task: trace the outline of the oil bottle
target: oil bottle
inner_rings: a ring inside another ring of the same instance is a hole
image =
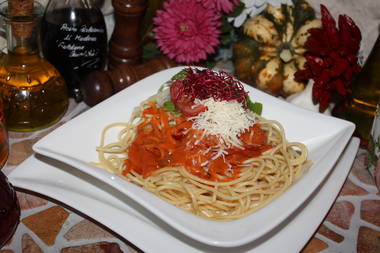
[[[64,80],[61,75],[54,66],[41,56],[40,51],[40,39],[39,34],[40,21],[43,14],[43,6],[37,2],[31,1],[31,6],[24,6],[27,1],[15,0],[10,0],[0,5],[0,14],[6,26],[7,48],[7,53],[0,56],[0,95],[3,100],[4,106],[4,114],[8,130],[19,131],[29,131],[38,130],[47,127],[56,122],[63,116],[68,106],[68,99],[67,88]],[[13,8],[11,4],[16,2],[16,8]]]
[[[360,137],[362,146],[366,146],[368,142],[373,120],[375,115],[380,96],[380,37],[378,37],[376,42],[360,73],[353,79],[352,86],[352,98],[346,103],[344,109],[337,115],[356,124],[356,128],[355,135]]]

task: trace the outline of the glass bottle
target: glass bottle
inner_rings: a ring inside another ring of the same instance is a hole
[[[3,105],[0,97],[0,249],[7,243],[14,233],[19,223],[20,219],[20,208],[15,189],[13,187],[9,182],[5,174],[1,170],[6,163],[8,158],[9,152],[9,144],[7,131],[4,120],[3,113]]]
[[[337,116],[350,121],[356,124],[356,128],[355,135],[360,137],[362,146],[366,146],[368,142],[373,120],[376,113],[377,106],[380,96],[380,37],[378,37],[376,42],[359,75],[352,81],[352,100],[347,103],[342,111],[342,112],[337,113]]]
[[[43,14],[43,6],[37,2],[32,2],[34,5],[28,14],[15,14],[11,12],[7,2],[0,3],[0,14],[5,23],[7,42],[7,53],[0,57],[0,95],[3,100],[4,106],[4,114],[8,130],[21,131],[29,131],[41,129],[50,125],[58,121],[64,114],[68,106],[68,102],[67,89],[64,80],[56,68],[45,59],[41,57],[40,50],[39,30],[41,18]]]
[[[43,54],[50,62],[54,64],[63,76],[69,89],[69,95],[75,98],[78,102],[82,100],[82,96],[80,90],[80,83],[84,76],[95,70],[104,70],[106,65],[107,53],[107,35],[104,17],[100,9],[94,4],[92,0],[50,0],[47,6],[42,22],[42,38]]]
[[[20,208],[15,189],[9,182],[7,177],[0,170],[0,200],[1,198],[0,205],[0,249],[6,244],[15,232],[17,228],[20,221]]]

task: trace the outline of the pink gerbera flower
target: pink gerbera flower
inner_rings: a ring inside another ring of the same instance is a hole
[[[197,0],[198,2],[202,2],[203,5],[207,8],[215,9],[226,13],[231,13],[233,10],[235,5],[237,6],[239,5],[239,1],[237,0]]]
[[[219,22],[220,14],[214,10],[205,7],[199,2],[192,0],[172,0],[164,3],[164,9],[157,12],[154,22],[156,26],[153,30],[158,45],[163,53],[171,59],[181,63],[194,63],[207,58],[207,54],[211,54],[215,53],[214,47],[220,44],[219,38],[221,22]]]

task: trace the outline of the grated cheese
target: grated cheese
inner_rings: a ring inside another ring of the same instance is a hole
[[[239,139],[240,134],[249,129],[255,122],[255,117],[253,113],[244,109],[241,103],[237,101],[228,102],[226,101],[215,101],[212,97],[205,100],[196,100],[195,103],[203,105],[208,108],[206,111],[202,112],[197,115],[189,118],[194,121],[192,128],[200,130],[204,130],[203,136],[210,135],[214,135],[218,137],[222,149],[234,147],[243,148],[240,140]],[[223,150],[219,150],[217,157],[225,153]]]

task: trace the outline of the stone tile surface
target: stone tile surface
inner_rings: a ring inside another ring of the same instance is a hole
[[[37,244],[31,237],[30,235],[26,234],[25,233],[22,237],[22,253],[43,253],[43,252],[39,246]]]
[[[366,221],[376,226],[380,227],[380,200],[363,200],[361,203],[361,211],[360,215],[362,220]]]
[[[379,253],[380,251],[380,231],[375,230],[367,227],[360,227],[359,231],[358,240],[357,252],[360,253]]]
[[[326,220],[338,226],[343,229],[349,229],[350,225],[351,218],[355,210],[354,206],[351,202],[347,201],[339,201],[341,202],[336,202],[328,214]]]
[[[102,229],[97,225],[88,220],[84,220],[70,228],[68,232],[64,235],[65,238],[70,241],[83,239],[100,238],[109,238],[114,237],[110,233]]]
[[[70,213],[63,208],[59,206],[54,206],[47,209],[32,215],[24,218],[20,221],[24,224],[33,232],[43,241],[48,245],[54,245],[56,237],[60,231],[69,214]]]
[[[20,208],[22,210],[27,210],[36,208],[44,206],[48,204],[49,202],[46,200],[39,197],[21,192],[16,192],[18,200],[19,200]]]
[[[328,248],[328,244],[327,244],[323,241],[317,238],[312,238],[306,246],[302,251],[301,253],[316,253],[324,250]]]
[[[98,242],[96,243],[83,245],[79,246],[74,246],[61,249],[61,253],[122,253],[120,247],[117,243],[103,242]]]
[[[355,184],[349,179],[348,178],[344,185],[341,191],[341,196],[351,195],[354,196],[359,196],[366,195],[369,193],[365,189]]]
[[[341,235],[328,228],[328,227],[322,224],[319,228],[317,232],[318,233],[324,236],[329,239],[338,243],[342,242],[344,239],[345,238]]]

